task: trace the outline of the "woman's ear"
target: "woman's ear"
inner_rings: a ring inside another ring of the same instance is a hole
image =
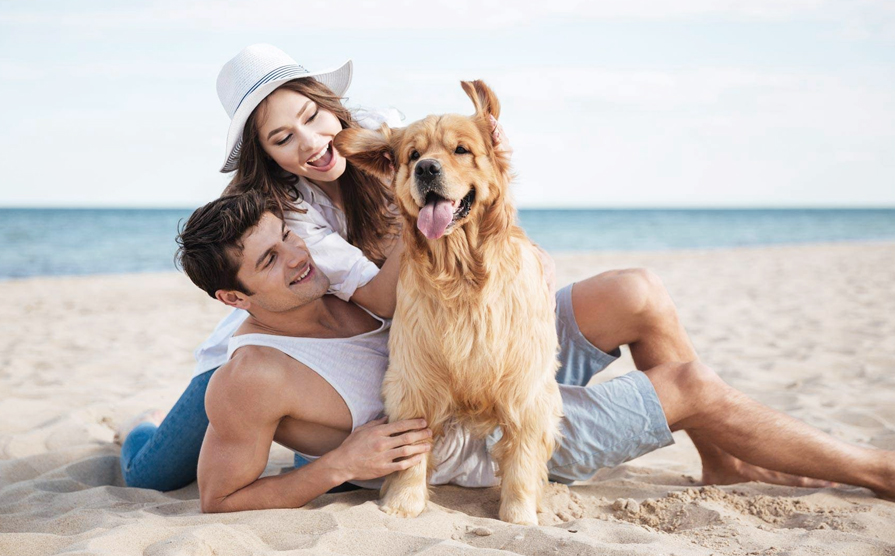
[[[396,143],[399,132],[384,125],[378,130],[357,129],[351,128],[342,130],[334,139],[334,148],[350,162],[366,173],[371,175],[382,181],[390,181],[394,176],[394,162],[396,158],[392,145]]]

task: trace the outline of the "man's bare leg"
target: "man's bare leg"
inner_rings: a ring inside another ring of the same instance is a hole
[[[647,374],[657,392],[671,430],[685,430],[710,443],[748,464],[794,476],[808,477],[869,488],[885,499],[895,499],[895,452],[856,446],[841,441],[807,424],[761,404],[726,384],[708,367],[698,362],[665,364],[653,369]]]
[[[696,361],[698,356],[678,316],[676,308],[666,289],[655,274],[643,269],[630,269],[606,272],[578,283],[573,287],[572,300],[576,320],[583,335],[595,346],[607,353],[622,345],[628,345],[637,368],[649,374],[651,369],[667,363]],[[778,484],[819,487],[830,485],[828,483],[764,469],[747,463],[724,451],[699,432],[687,430],[700,456],[703,470],[702,481],[706,484],[729,484],[754,480]]]

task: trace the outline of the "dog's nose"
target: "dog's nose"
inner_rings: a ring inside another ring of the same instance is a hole
[[[441,165],[437,160],[431,159],[425,159],[418,162],[415,168],[415,174],[418,179],[430,179],[438,176],[441,172]]]

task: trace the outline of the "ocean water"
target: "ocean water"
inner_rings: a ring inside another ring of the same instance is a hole
[[[532,239],[549,251],[703,249],[795,243],[895,240],[895,209],[854,209],[754,210],[520,210],[520,222]],[[175,239],[179,223],[189,217],[190,209],[0,209],[0,279],[45,275],[74,275],[164,271],[174,270]]]

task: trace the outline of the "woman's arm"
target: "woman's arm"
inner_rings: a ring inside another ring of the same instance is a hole
[[[331,280],[327,293],[334,295],[345,301],[351,299],[357,289],[368,283],[381,271],[376,265],[364,256],[363,252],[336,232],[316,209],[306,204],[307,213],[290,212],[286,214],[285,223],[290,230],[305,241],[316,265]]]
[[[365,285],[356,289],[351,300],[383,318],[392,318],[396,307],[397,285],[401,258],[404,246],[400,236],[395,243],[391,252],[377,275]]]

